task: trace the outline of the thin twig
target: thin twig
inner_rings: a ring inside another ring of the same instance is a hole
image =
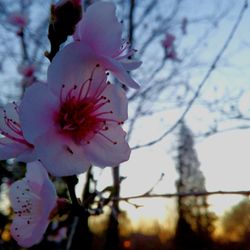
[[[149,194],[147,193],[142,195],[138,195],[125,197],[115,197],[112,199],[122,201],[127,201],[132,199],[151,198],[166,198],[181,197],[200,196],[219,195],[240,195],[249,196],[250,194],[250,190],[246,191],[218,191],[206,192],[208,191],[202,192],[194,192],[176,193],[157,194]]]
[[[212,63],[203,79],[198,86],[197,90],[192,98],[189,102],[186,108],[175,124],[166,131],[158,138],[154,140],[144,144],[138,145],[132,148],[132,150],[149,146],[151,146],[159,142],[163,139],[175,129],[182,121],[190,110],[193,104],[197,98],[200,94],[201,90],[216,67],[217,64],[220,59],[234,36],[242,20],[243,16],[245,12],[248,7],[248,0],[245,0],[244,4],[240,11],[239,15],[235,23],[226,40],[224,44]]]
[[[145,8],[145,9],[139,20],[138,20],[136,24],[135,22],[135,27],[139,26],[146,18],[152,11],[157,4],[158,4],[158,0],[152,0]]]
[[[21,32],[20,30],[19,38],[20,37],[21,46],[23,54],[23,63],[27,62],[29,58],[28,54],[27,47],[25,40],[24,28]]]
[[[64,176],[64,181],[65,181],[68,187],[69,194],[71,199],[71,201],[76,210],[77,210],[80,205],[76,196],[75,191],[75,187],[78,182],[78,180],[76,176],[66,176],[65,178]]]
[[[151,190],[148,190],[148,191],[143,194],[145,195],[150,195],[153,191],[156,186],[161,182],[165,175],[163,174],[165,173],[161,173],[161,175],[154,185],[149,189]]]
[[[133,44],[134,28],[134,20],[135,4],[135,0],[130,0],[130,4],[129,17],[129,25],[128,23],[129,28],[128,30],[129,32],[128,37],[131,44]]]
[[[70,250],[71,248],[73,237],[74,236],[77,224],[78,224],[79,218],[78,216],[75,216],[73,220],[73,222],[71,226],[71,230],[69,235],[68,238],[66,249],[66,250]]]

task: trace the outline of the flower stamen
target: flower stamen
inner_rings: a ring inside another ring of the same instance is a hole
[[[7,116],[7,114],[6,110],[3,110],[4,116],[4,122],[6,126],[10,131],[11,132],[7,132],[4,128],[0,127],[0,134],[1,134],[9,139],[33,148],[33,145],[29,143],[24,139],[23,132],[22,132],[20,124]],[[13,102],[14,106],[15,105],[14,109],[17,113],[18,111],[16,103]],[[1,144],[2,145],[6,145],[3,141]]]
[[[110,121],[120,125],[122,121],[119,121],[109,116],[113,114],[113,110],[106,110],[110,108],[110,106],[111,100],[103,94],[106,89],[110,83],[106,81],[106,73],[101,80],[95,79],[95,75],[96,71],[101,65],[97,64],[91,73],[89,78],[82,83],[79,88],[75,85],[69,89],[67,93],[65,93],[65,85],[63,85],[60,94],[60,100],[61,106],[59,111],[55,119],[56,122],[59,126],[60,131],[73,139],[76,143],[80,143],[88,138],[87,145],[94,134],[99,134],[113,144],[117,143],[99,131],[107,131],[108,127],[105,123]],[[94,91],[91,91],[91,84],[95,84]],[[74,152],[68,147],[66,147],[66,150],[71,153]],[[79,91],[75,94],[74,91]],[[92,82],[94,81],[100,81],[98,82]],[[110,118],[106,118],[107,115]]]

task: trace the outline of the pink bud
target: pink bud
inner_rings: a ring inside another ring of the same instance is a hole
[[[20,28],[25,28],[27,26],[28,20],[26,16],[24,14],[20,13],[12,13],[8,18],[8,22],[11,24]]]
[[[176,38],[175,36],[169,33],[167,33],[164,40],[162,42],[162,46],[165,48],[171,48],[173,45],[174,41]]]
[[[23,74],[23,76],[28,78],[33,77],[33,76],[35,72],[35,66],[33,65],[25,65],[27,66],[23,66],[19,68],[19,71],[22,76]]]
[[[167,55],[166,54],[167,58],[174,60],[178,59],[177,58],[176,52],[173,48],[172,51],[171,49]]]

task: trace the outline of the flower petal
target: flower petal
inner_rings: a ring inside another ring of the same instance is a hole
[[[15,211],[19,211],[23,210],[23,205],[26,205],[26,199],[29,199],[30,197],[30,192],[28,184],[26,179],[25,178],[21,180],[19,180],[17,181],[12,184],[9,193],[9,198],[11,203],[14,210]],[[38,197],[34,197],[32,198],[36,198]]]
[[[40,241],[47,226],[48,221],[45,223],[40,223],[40,217],[42,216],[40,212],[41,208],[40,204],[41,204],[39,196],[35,195],[32,191],[26,178],[22,179],[13,183],[10,189],[9,196],[12,206],[14,210],[17,214],[14,218],[13,222],[11,226],[11,233],[13,237],[18,243],[20,245],[24,247],[29,247],[39,242]],[[41,229],[41,226],[43,230],[37,231],[37,228]]]
[[[49,67],[48,72],[48,83],[49,87],[54,94],[59,97],[68,93],[71,88],[72,90],[75,86],[82,87],[83,83],[88,81],[88,79],[92,78],[93,71],[97,70],[96,69],[96,65],[100,63],[95,55],[91,51],[88,46],[83,45],[79,42],[74,42],[69,44],[57,53]],[[101,73],[101,66],[99,72],[102,76],[102,78],[105,78],[105,73],[103,69]],[[62,87],[64,84],[65,88],[62,94]]]
[[[44,166],[52,175],[57,176],[65,176],[81,174],[89,168],[90,162],[86,158],[82,149],[81,146],[76,145],[71,139],[58,133],[54,131],[50,131],[37,139],[35,144],[36,146],[36,152],[41,161]]]
[[[119,60],[119,61],[124,68],[125,70],[129,71],[134,70],[141,66],[142,62],[137,60],[129,59],[121,59],[123,60]]]
[[[41,241],[49,223],[48,219],[45,223],[40,221],[38,222],[34,222],[31,224],[27,224],[27,220],[21,217],[20,218],[16,218],[13,222],[10,228],[12,237],[17,241],[20,246],[27,248],[32,246],[40,242]]]
[[[46,171],[43,167],[39,162],[35,162],[27,165],[27,170],[26,177],[21,180],[17,181],[13,183],[10,189],[9,196],[11,203],[16,215],[13,220],[11,227],[11,234],[21,247],[29,247],[41,241],[49,223],[49,216],[53,208],[55,207],[57,198],[56,191],[54,186],[50,180]]]
[[[17,156],[22,152],[27,149],[27,147],[26,145],[15,142],[7,138],[1,138],[0,141],[0,160],[6,160],[11,158],[15,158]]]
[[[27,164],[27,168],[26,177],[29,181],[30,182],[36,181],[34,182],[38,183],[36,184],[42,187],[44,181],[49,179],[47,171],[45,169],[39,161],[35,161],[31,163],[29,163]]]
[[[106,58],[102,57],[102,63],[105,67],[106,69],[110,70],[115,77],[121,82],[127,86],[135,89],[139,89],[140,87],[140,85],[135,81],[130,76],[123,67],[121,63],[111,58]]]
[[[5,160],[13,158],[17,158],[18,161],[27,162],[31,161],[35,159],[35,155],[33,153],[33,149],[30,147],[24,144],[13,141],[7,138],[0,138],[0,160]]]
[[[45,168],[40,162],[36,161],[35,162],[29,163],[27,165],[27,169],[26,178],[29,182],[29,186],[31,187],[33,192],[41,197],[46,197],[46,203],[43,203],[43,210],[41,214],[40,213],[39,218],[43,218],[48,219],[51,211],[56,205],[57,196],[55,187],[51,181]]]
[[[8,123],[7,119],[11,119],[13,121],[17,123],[19,123],[19,119],[17,111],[17,105],[14,103],[8,103],[5,107],[0,109],[0,130],[5,132],[13,136],[16,136],[16,134],[10,126],[8,126],[7,121]]]
[[[103,92],[102,95],[106,97],[106,98],[111,102],[107,103],[97,110],[94,114],[99,114],[103,113],[104,114],[97,117],[101,118],[104,118],[111,119],[122,122],[126,120],[128,117],[128,109],[127,111],[128,106],[128,102],[124,90],[117,86],[116,85],[108,84],[106,88]],[[109,112],[112,111],[112,113]]]
[[[93,4],[88,8],[79,25],[78,25],[76,33],[81,34],[75,37],[79,37],[82,42],[89,44],[88,45],[92,48],[96,54],[107,56],[111,56],[115,54],[120,50],[121,42],[122,28],[122,24],[118,22],[117,18],[115,14],[115,8],[114,4],[106,2],[98,2]]]
[[[41,83],[36,83],[27,89],[25,93],[21,104],[20,105],[20,120],[22,127],[24,136],[29,142],[33,143],[35,139],[46,131],[50,128],[54,127],[54,115],[59,105],[59,101],[48,89],[48,85]]]
[[[125,137],[126,133],[122,129],[121,127],[113,124],[108,124],[109,129],[100,133],[97,133],[94,138],[92,138],[89,144],[85,144],[83,145],[86,156],[90,162],[97,166],[103,167],[108,166],[116,166],[122,162],[127,161],[129,158],[131,151],[126,141],[125,142]]]
[[[44,181],[43,186],[40,193],[40,197],[45,197],[46,201],[46,203],[43,203],[43,209],[42,214],[40,214],[42,220],[43,220],[45,224],[47,219],[48,221],[51,211],[56,207],[57,203],[57,195],[55,187],[48,177]]]
[[[25,151],[21,152],[16,158],[16,161],[23,162],[31,162],[36,160],[37,159],[34,148],[28,147]]]
[[[46,170],[42,165],[40,162],[36,161],[29,163],[27,165],[26,179],[29,180],[29,184],[31,187],[33,192],[37,194],[38,195],[40,195],[40,192],[44,184],[50,183],[50,182],[47,171]],[[52,192],[54,193],[54,188],[51,188]]]

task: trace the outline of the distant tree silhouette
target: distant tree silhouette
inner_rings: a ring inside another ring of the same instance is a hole
[[[249,198],[246,198],[234,206],[227,212],[225,214],[222,219],[222,226],[224,234],[223,237],[230,241],[243,241],[250,238],[250,202]]]
[[[180,196],[177,201],[178,213],[178,219],[176,229],[175,239],[176,249],[180,250],[189,249],[196,250],[210,249],[211,239],[211,234],[213,230],[213,221],[215,217],[208,209],[207,197],[205,196],[200,197],[196,196],[182,197]],[[176,168],[179,174],[179,178],[176,182],[177,193],[184,193],[206,191],[205,184],[205,179],[200,169],[200,165],[194,146],[193,134],[183,121],[180,126],[179,139],[179,144],[177,149]]]
[[[119,223],[118,219],[120,214],[119,201],[114,200],[111,205],[111,212],[109,218],[108,226],[106,234],[106,240],[104,249],[107,250],[115,250],[120,249],[120,242],[119,227]],[[119,171],[119,167],[115,167],[117,168],[112,169],[114,184],[113,189],[114,187],[114,195],[115,197],[119,197],[120,193],[120,186]]]

